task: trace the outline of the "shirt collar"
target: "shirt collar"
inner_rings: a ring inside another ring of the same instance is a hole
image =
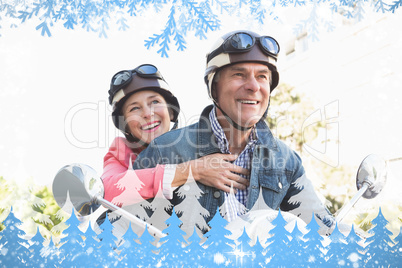
[[[221,126],[217,118],[215,105],[209,115],[212,130],[216,137],[219,148],[221,149],[223,153],[230,153],[229,148],[229,143]],[[255,126],[253,126],[251,133],[250,133],[248,142],[246,146],[246,148],[251,145],[255,145],[258,139],[257,130]]]

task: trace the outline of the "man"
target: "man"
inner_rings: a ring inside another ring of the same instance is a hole
[[[237,31],[225,35],[217,42],[212,50],[207,56],[207,66],[204,79],[207,85],[209,95],[214,104],[205,108],[201,115],[199,122],[181,129],[169,132],[154,140],[147,149],[140,154],[134,164],[134,169],[151,167],[157,164],[176,164],[218,152],[239,155],[234,164],[252,170],[248,177],[249,187],[245,190],[237,190],[234,201],[233,196],[209,186],[198,184],[203,193],[198,201],[209,213],[207,222],[214,216],[218,207],[225,206],[226,218],[230,221],[243,213],[237,202],[239,202],[249,209],[255,204],[261,192],[265,202],[272,209],[291,212],[309,223],[314,212],[317,217],[329,227],[333,224],[333,218],[314,192],[311,182],[307,179],[299,156],[287,146],[273,136],[265,121],[269,105],[270,95],[278,84],[279,80],[276,64],[279,46],[275,39],[248,31]],[[176,194],[172,201],[175,206],[183,200]]]

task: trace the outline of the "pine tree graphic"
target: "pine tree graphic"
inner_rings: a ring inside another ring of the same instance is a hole
[[[5,228],[0,234],[1,238],[0,242],[1,246],[0,263],[1,267],[24,267],[29,265],[29,261],[30,252],[28,249],[29,246],[28,241],[23,238],[27,234],[19,228],[23,224],[19,219],[15,217],[13,210],[11,210],[8,216],[4,222]]]
[[[155,197],[151,202],[149,205],[149,209],[153,212],[151,216],[147,221],[148,224],[152,225],[160,230],[163,230],[167,228],[167,226],[166,222],[170,217],[168,211],[170,211],[173,206],[165,197],[163,194],[163,191],[161,185],[159,185],[158,191]]]
[[[267,255],[266,255],[269,260],[269,265],[275,267],[280,266],[294,256],[289,256],[283,253],[289,251],[289,247],[290,240],[289,238],[290,234],[285,228],[287,223],[283,217],[281,211],[279,210],[275,219],[271,222],[274,228],[270,230],[271,237],[267,241],[268,246],[266,247],[267,251]]]
[[[105,221],[100,225],[100,227],[102,231],[97,237],[99,238],[100,242],[100,247],[97,249],[101,251],[100,258],[104,263],[107,263],[116,261],[118,257],[118,253],[116,252],[118,243],[118,239],[113,235],[113,231],[114,227],[109,220],[108,216],[106,215]]]
[[[365,262],[368,264],[375,266],[382,266],[386,267],[391,264],[393,255],[392,252],[392,248],[395,243],[391,238],[392,232],[387,229],[386,226],[388,222],[384,217],[382,213],[380,207],[377,217],[371,221],[375,226],[368,233],[374,234],[365,241],[369,244],[365,247],[366,251]]]
[[[228,256],[233,251],[235,246],[235,242],[228,238],[232,233],[224,227],[229,223],[221,216],[218,208],[215,215],[209,223],[211,229],[203,236],[208,239],[204,242],[203,247],[211,254],[206,254],[206,260],[207,267],[211,267],[219,265],[228,265],[233,262],[231,260]]]
[[[198,228],[197,233],[201,236],[203,232],[209,229],[208,225],[204,219],[210,214],[206,209],[202,207],[198,200],[204,192],[199,188],[192,175],[191,168],[187,180],[185,184],[177,190],[178,196],[184,200],[181,203],[175,206],[176,212],[183,224],[182,224],[181,228],[186,234],[185,239],[187,239],[192,233],[195,225]]]
[[[206,267],[204,262],[206,253],[205,249],[201,246],[201,239],[197,233],[196,227],[194,227],[194,230],[192,235],[188,238],[187,243],[188,241],[188,246],[184,247],[185,256],[184,256],[187,263],[194,267]]]
[[[308,266],[315,267],[325,264],[325,256],[323,252],[324,248],[322,243],[324,242],[324,238],[318,232],[320,228],[313,213],[311,220],[308,225],[307,223],[306,229],[309,231],[302,237],[306,240],[305,244],[306,246],[303,259]]]
[[[165,257],[163,262],[164,266],[169,267],[169,265],[173,265],[175,267],[182,267],[185,256],[184,246],[188,245],[184,237],[187,234],[180,227],[182,224],[181,220],[177,216],[174,208],[171,216],[166,222],[168,227],[162,231],[167,235],[159,240],[162,243],[159,255]]]
[[[145,200],[142,197],[138,192],[143,188],[144,184],[138,177],[135,171],[130,166],[124,176],[115,184],[118,189],[122,191],[121,194],[113,198],[112,203],[118,206],[127,206],[139,203]]]
[[[305,257],[304,253],[307,246],[306,245],[305,239],[303,238],[304,234],[299,228],[298,223],[298,221],[295,221],[295,225],[291,233],[291,240],[288,244],[289,248],[289,252],[288,256],[292,256],[292,262],[294,267],[300,267],[304,265],[306,261],[302,259]]]
[[[394,239],[395,245],[392,250],[393,254],[393,258],[391,263],[391,267],[398,267],[402,262],[402,227],[400,227],[399,233]]]
[[[353,267],[360,267],[364,265],[362,256],[363,252],[363,246],[359,244],[364,239],[357,235],[354,229],[354,225],[353,224],[351,230],[346,238],[347,246],[344,247],[344,254],[346,257],[346,263],[345,265]]]
[[[346,264],[347,257],[345,254],[345,249],[347,244],[346,239],[346,237],[339,231],[338,227],[337,223],[329,238],[331,241],[327,248],[328,250],[326,254],[326,258],[327,260],[326,265],[333,266],[342,266]]]

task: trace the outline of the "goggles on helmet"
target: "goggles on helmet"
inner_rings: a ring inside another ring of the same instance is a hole
[[[159,79],[164,80],[162,76],[158,70],[154,65],[148,64],[143,64],[132,70],[124,70],[117,73],[112,77],[109,93],[109,102],[112,103],[113,97],[119,90],[124,88],[128,85],[129,85],[133,78],[134,73],[135,74],[139,76],[144,78],[148,78]]]
[[[249,34],[244,32],[239,32],[241,33],[236,33],[227,38],[223,43],[223,44],[209,54],[207,58],[207,63],[212,59],[218,55],[222,53],[240,53],[249,51],[257,43],[258,43],[262,51],[266,54],[275,58],[276,59],[279,52],[279,45],[277,41],[273,38],[268,36],[255,37]]]

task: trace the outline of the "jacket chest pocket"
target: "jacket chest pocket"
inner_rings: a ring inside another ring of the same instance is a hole
[[[288,178],[287,172],[283,170],[264,170],[259,173],[259,183],[261,187],[263,197],[267,205],[274,209],[278,209],[290,186]]]

